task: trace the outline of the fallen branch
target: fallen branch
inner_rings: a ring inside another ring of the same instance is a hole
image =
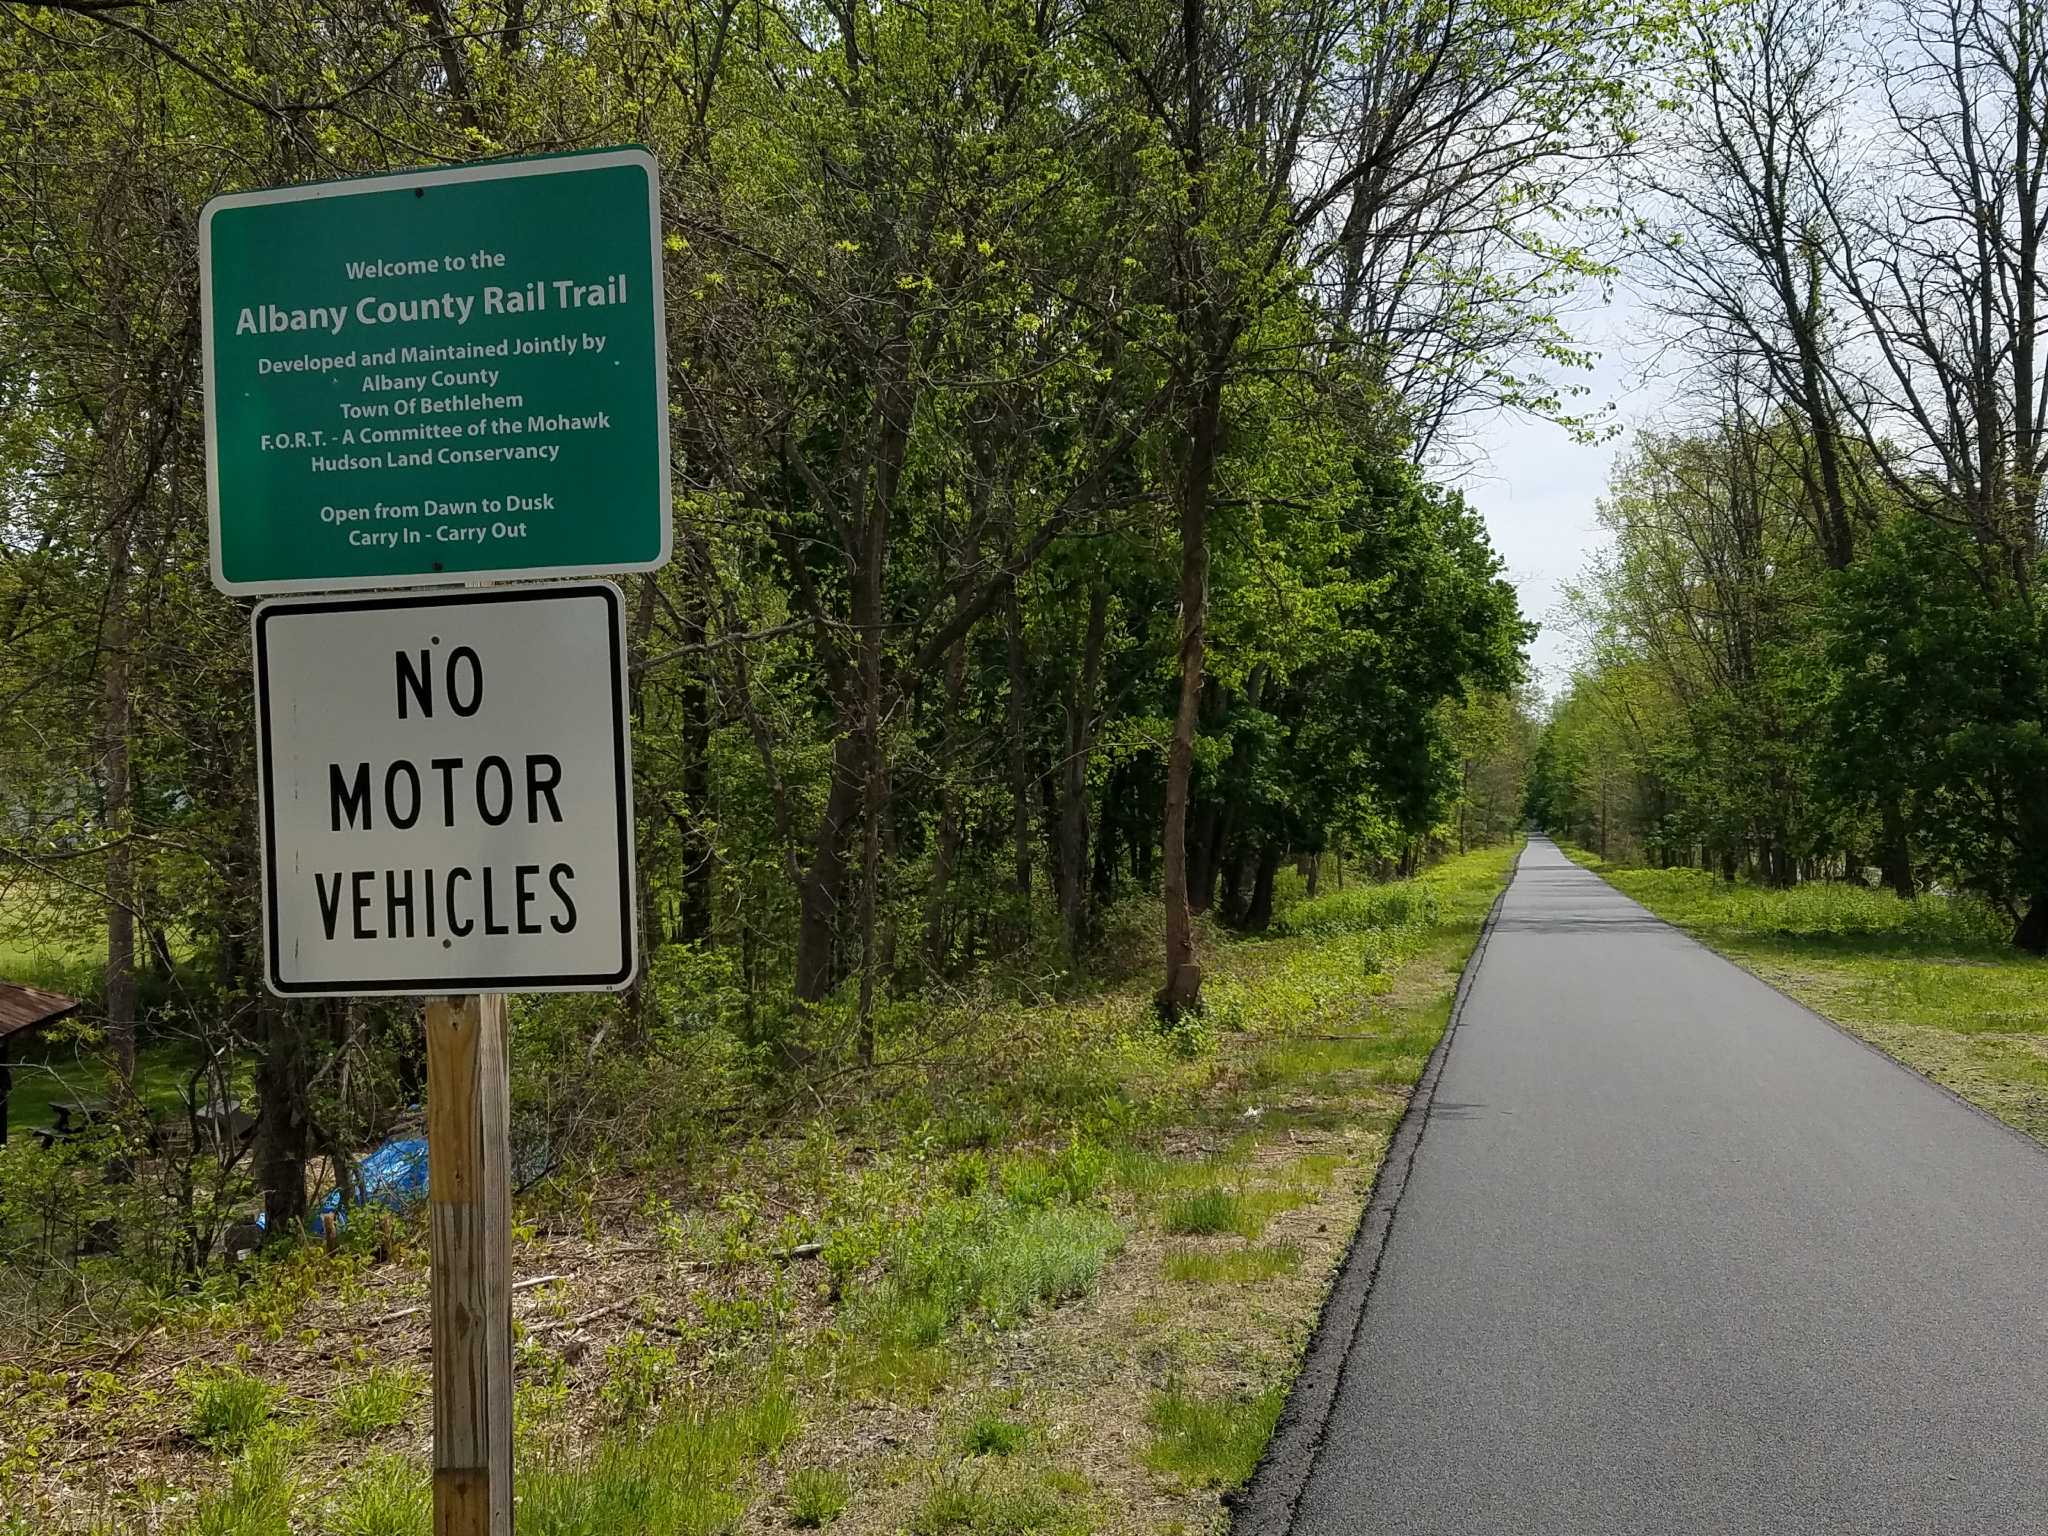
[[[374,1326],[381,1326],[429,1311],[431,1303],[417,1305],[389,1313],[375,1320]],[[551,1274],[533,1278],[515,1283],[509,1290],[514,1293],[561,1281],[570,1277],[559,1274]]]

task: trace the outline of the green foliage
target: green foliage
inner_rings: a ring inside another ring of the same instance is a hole
[[[362,1440],[399,1426],[427,1388],[425,1374],[416,1368],[372,1366],[358,1379],[345,1383],[333,1393],[332,1412],[336,1428],[348,1438]]]
[[[202,1497],[181,1536],[292,1536],[292,1514],[298,1488],[292,1462],[299,1443],[291,1437],[273,1431],[253,1438],[231,1466],[229,1484],[225,1490]]]
[[[1285,1390],[1277,1386],[1254,1398],[1193,1396],[1177,1385],[1156,1396],[1147,1417],[1155,1435],[1147,1453],[1147,1464],[1197,1487],[1236,1488],[1248,1481],[1273,1432],[1285,1400]]]
[[[1291,1272],[1300,1266],[1301,1254],[1299,1246],[1288,1241],[1264,1246],[1215,1250],[1186,1246],[1171,1248],[1163,1259],[1163,1270],[1168,1280],[1184,1284],[1252,1284]]]
[[[1026,1425],[1006,1418],[995,1412],[985,1410],[976,1414],[960,1432],[958,1444],[965,1455],[1008,1457],[1022,1449],[1030,1434]]]
[[[262,1378],[230,1365],[191,1371],[180,1379],[190,1405],[189,1428],[195,1438],[221,1451],[234,1453],[249,1445],[256,1433],[268,1423],[277,1398],[277,1390]]]
[[[794,1472],[789,1479],[788,1498],[790,1524],[798,1528],[817,1529],[832,1523],[845,1509],[849,1500],[849,1486],[844,1474],[830,1469],[807,1467]]]
[[[1325,938],[1339,934],[1366,933],[1404,927],[1432,927],[1442,920],[1438,893],[1430,886],[1415,881],[1378,885],[1356,885],[1301,902],[1284,912],[1274,926],[1281,935]]]
[[[645,1332],[635,1329],[605,1348],[604,1361],[605,1378],[599,1392],[600,1407],[608,1423],[628,1427],[644,1420],[660,1402],[677,1369],[678,1351],[674,1345],[656,1345]]]
[[[322,1530],[325,1536],[429,1536],[432,1514],[432,1487],[429,1469],[400,1455],[373,1455],[348,1478],[330,1503]]]
[[[949,1158],[943,1171],[943,1183],[953,1194],[964,1197],[975,1195],[988,1186],[990,1179],[989,1160],[980,1151],[967,1151],[956,1154]]]
[[[643,1430],[610,1436],[582,1456],[550,1455],[520,1470],[520,1536],[711,1536],[732,1529],[746,1508],[743,1481],[758,1462],[779,1452],[800,1427],[794,1404],[779,1382],[737,1405],[673,1407]]]

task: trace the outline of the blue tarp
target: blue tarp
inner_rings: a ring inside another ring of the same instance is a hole
[[[424,1138],[405,1138],[388,1141],[362,1158],[357,1165],[357,1188],[360,1204],[383,1206],[402,1213],[426,1198],[428,1187],[428,1144]],[[332,1213],[345,1220],[339,1189],[329,1195],[315,1214],[311,1225],[318,1229],[320,1214]]]
[[[428,1186],[428,1144],[422,1137],[392,1139],[358,1160],[356,1176],[359,1204],[382,1206],[402,1214],[426,1198]],[[310,1231],[320,1232],[322,1215],[333,1213],[339,1222],[346,1222],[339,1189],[330,1193],[313,1214],[308,1224]],[[254,1223],[260,1231],[267,1228],[265,1213],[257,1212]]]

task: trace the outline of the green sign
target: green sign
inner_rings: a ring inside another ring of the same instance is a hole
[[[201,218],[202,312],[213,580],[230,594],[420,584],[655,568],[670,556],[669,459],[657,169],[645,150],[619,149],[227,195],[210,202]]]

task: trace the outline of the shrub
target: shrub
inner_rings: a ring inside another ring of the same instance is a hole
[[[944,1169],[943,1183],[954,1194],[962,1197],[975,1195],[987,1186],[990,1180],[990,1170],[987,1157],[981,1151],[970,1150],[957,1153],[948,1159]]]
[[[629,1426],[645,1418],[659,1402],[677,1363],[678,1351],[673,1347],[656,1346],[642,1331],[634,1330],[606,1348],[604,1358],[606,1378],[599,1391],[599,1402],[606,1419],[615,1426]]]
[[[1282,937],[1323,937],[1385,929],[1432,926],[1441,920],[1441,903],[1437,891],[1426,882],[1406,881],[1379,885],[1358,885],[1298,903],[1277,916],[1273,927]]]

